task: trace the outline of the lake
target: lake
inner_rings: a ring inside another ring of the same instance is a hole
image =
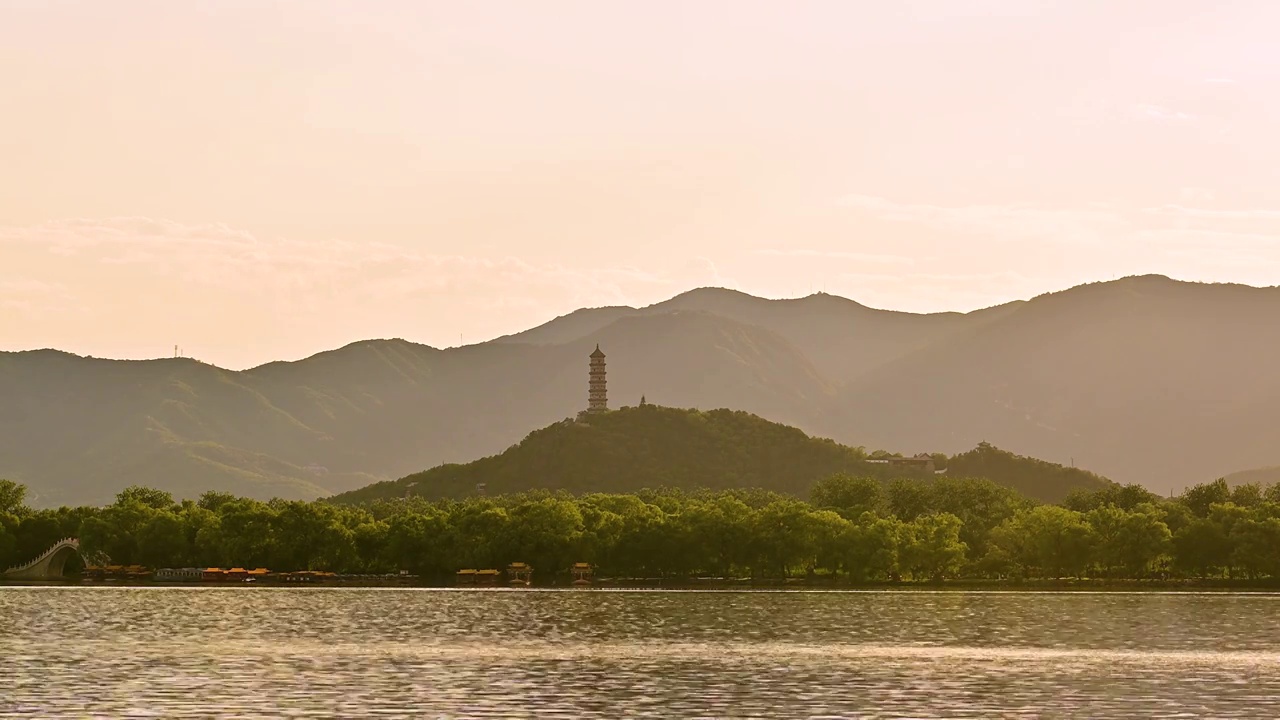
[[[302,717],[385,718],[506,717],[584,718],[1081,717],[1280,717],[1280,595],[1205,593],[894,592],[730,592],[351,589],[2,587],[0,591],[0,717]]]

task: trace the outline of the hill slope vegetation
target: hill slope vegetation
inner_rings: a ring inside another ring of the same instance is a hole
[[[826,439],[810,437],[798,429],[765,420],[745,412],[725,410],[701,411],[643,405],[559,422],[536,431],[505,452],[469,463],[445,465],[336,496],[334,502],[357,503],[401,497],[460,498],[479,494],[507,494],[535,490],[563,490],[578,494],[598,492],[630,492],[660,488],[692,490],[763,489],[806,498],[814,481],[838,473],[877,477],[934,477],[934,469],[914,469],[871,459],[863,448],[851,448]],[[1075,489],[1094,491],[1110,486],[1110,481],[1087,472],[1013,455],[986,444],[952,459],[936,459],[948,472],[988,478],[1039,500],[1060,501]]]

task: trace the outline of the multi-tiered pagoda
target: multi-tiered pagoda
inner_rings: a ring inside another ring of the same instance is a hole
[[[607,404],[605,355],[598,346],[590,356],[588,412],[604,412],[608,410]]]

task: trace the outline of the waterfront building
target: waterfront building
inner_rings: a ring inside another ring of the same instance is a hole
[[[494,569],[482,569],[475,572],[476,584],[488,586],[495,585],[500,574],[498,570]]]
[[[200,568],[162,568],[155,571],[154,580],[161,582],[194,582],[202,580],[205,571]]]
[[[575,586],[584,586],[592,584],[593,569],[590,564],[583,562],[577,562],[571,567],[572,583]]]
[[[474,569],[459,569],[456,574],[456,584],[462,586],[469,586],[475,584],[477,571]]]
[[[524,562],[513,562],[507,567],[508,583],[512,586],[529,586],[531,582],[532,568]]]
[[[589,370],[589,387],[588,412],[594,413],[608,411],[606,383],[606,370],[605,355],[597,345],[595,349],[590,355]]]

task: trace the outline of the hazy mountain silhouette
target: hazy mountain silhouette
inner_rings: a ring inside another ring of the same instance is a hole
[[[963,448],[982,438],[1045,459],[1081,464],[1123,482],[1139,482],[1160,493],[1220,476],[1236,468],[1273,464],[1280,459],[1280,446],[1273,441],[1280,426],[1280,374],[1275,372],[1280,343],[1280,288],[1183,283],[1156,275],[1083,286],[1033,299],[1006,317],[939,343],[865,375],[842,389],[842,430],[891,447],[907,442],[944,450]]]
[[[0,475],[26,483],[39,504],[105,501],[129,483],[149,484],[189,495],[213,487],[259,497],[311,498],[414,472],[444,462],[463,462],[500,451],[535,428],[573,415],[586,404],[586,357],[597,341],[609,348],[613,405],[637,402],[643,393],[652,399],[704,407],[734,407],[796,423],[831,405],[836,391],[793,346],[764,328],[740,324],[710,313],[680,312],[663,315],[625,318],[584,340],[553,346],[487,344],[440,350],[399,340],[364,341],[295,362],[276,362],[238,373],[187,359],[124,361],[84,358],[56,351],[0,353],[0,396],[11,399],[0,422]]]
[[[848,299],[823,293],[796,299],[769,300],[721,288],[702,288],[683,293],[669,300],[643,308],[610,307],[579,310],[529,330],[493,341],[503,343],[558,344],[588,336],[625,317],[660,315],[683,310],[701,311],[772,330],[809,357],[815,367],[833,382],[844,383],[869,370],[952,335],[981,326],[1012,313],[1022,302],[1016,302],[967,314],[955,313],[918,314],[872,309]]]
[[[1270,467],[1256,468],[1234,472],[1225,476],[1225,480],[1232,488],[1245,484],[1254,484],[1265,487],[1274,485],[1280,481],[1280,466],[1272,466]]]
[[[587,355],[598,342],[608,355],[610,405],[635,405],[642,395],[662,406],[740,409],[854,446],[905,452],[963,452],[983,441],[1046,460],[1090,468],[1120,482],[1140,482],[1161,493],[1243,468],[1280,465],[1280,374],[1274,370],[1280,345],[1280,289],[1185,283],[1149,276],[1088,285],[978,312],[923,315],[882,311],[824,293],[794,300],[765,300],[729,290],[698,289],[649,307],[583,309],[519,334],[477,345],[442,350],[399,340],[366,340],[295,362],[277,362],[236,373],[182,358],[137,362],[85,358],[50,350],[0,354],[0,475],[28,483],[38,504],[103,501],[128,484],[144,483],[186,494],[217,487],[255,496],[311,497],[498,453],[536,429],[574,415],[585,406]]]

